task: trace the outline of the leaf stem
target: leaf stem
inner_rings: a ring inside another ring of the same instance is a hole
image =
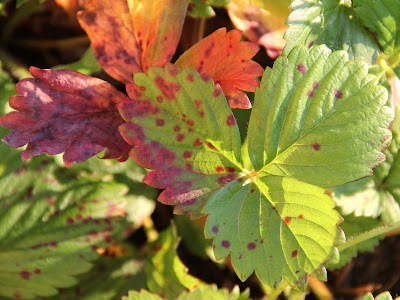
[[[274,291],[266,297],[266,300],[274,300],[278,298],[279,296],[285,289],[288,285],[285,281],[282,281],[276,290]]]
[[[337,246],[337,248],[340,252],[344,250],[354,246],[365,241],[378,236],[389,232],[392,231],[400,229],[400,222],[390,225],[385,225],[378,227],[359,235],[349,239],[343,244]]]
[[[200,23],[198,33],[198,41],[202,40],[204,36],[205,32],[205,30],[207,19],[204,17],[203,17],[200,19]]]

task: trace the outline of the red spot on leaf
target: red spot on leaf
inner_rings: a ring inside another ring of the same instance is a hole
[[[95,252],[96,252],[98,248],[97,245],[92,245],[91,248],[92,251]]]
[[[314,43],[314,41],[312,40],[308,43],[308,47],[312,47]]]
[[[222,166],[218,166],[215,168],[217,173],[221,173],[224,172],[224,167]]]
[[[165,125],[165,121],[161,119],[157,119],[156,122],[156,126],[161,127]]]
[[[227,172],[232,173],[236,172],[236,169],[233,167],[227,167],[225,168]]]
[[[193,145],[196,146],[200,146],[204,143],[198,138],[194,141]]]
[[[59,247],[58,246],[58,242],[56,241],[52,241],[50,242],[50,246],[51,246],[55,248]]]
[[[299,64],[297,67],[297,69],[300,73],[305,74],[307,70],[305,66],[303,64]]]
[[[35,274],[40,274],[41,272],[41,270],[36,268],[34,271]]]
[[[190,171],[192,171],[193,167],[191,163],[186,163],[185,168],[185,170]]]
[[[73,218],[69,217],[70,218],[67,218],[66,222],[68,222],[66,223],[70,225],[74,224],[74,222]]]
[[[314,90],[318,89],[319,85],[319,83],[318,82],[314,82],[313,84],[313,88]]]
[[[308,91],[307,94],[307,96],[311,98],[314,97],[314,91]]]
[[[215,43],[213,42],[211,42],[210,46],[207,48],[206,49],[204,52],[204,57],[207,58],[211,55],[212,51],[213,47],[214,49]]]
[[[28,280],[30,277],[30,273],[28,271],[24,270],[20,272],[20,277],[24,279],[24,280]]]
[[[213,96],[217,98],[218,97],[221,95],[221,88],[218,86],[217,85],[214,89],[213,94]]]
[[[185,135],[183,134],[179,134],[176,136],[176,140],[179,142],[181,142],[185,139]]]
[[[340,90],[336,90],[335,88],[334,93],[335,97],[341,99],[339,98],[343,98],[343,94]]]
[[[190,151],[184,151],[183,156],[185,159],[188,159],[192,157],[192,152]]]
[[[301,213],[298,217],[298,218],[303,219],[304,217]]]
[[[174,161],[176,157],[174,153],[167,150],[168,149],[160,148],[158,151],[157,155],[157,159],[160,161],[162,161],[168,164],[170,164]]]
[[[286,217],[285,216],[284,221],[287,225],[289,225],[291,221],[291,217]]]
[[[292,259],[293,258],[297,257],[298,253],[298,250],[294,250],[291,254]]]
[[[175,66],[171,65],[169,65],[169,74],[172,76],[176,76],[179,72],[179,71]]]
[[[186,77],[189,82],[194,82],[194,75],[190,73],[191,74],[186,75],[188,76]]]
[[[210,142],[207,142],[207,146],[211,149],[216,149],[214,145]]]
[[[315,143],[311,146],[313,147],[315,151],[319,151],[321,147],[322,146],[318,143]]]
[[[170,101],[175,100],[175,94],[180,91],[181,88],[179,84],[173,83],[168,83],[160,76],[159,76],[155,78],[155,83],[157,86],[168,100]]]
[[[204,73],[201,75],[201,79],[205,82],[211,81],[210,80],[211,78],[208,74]]]
[[[163,101],[163,97],[159,95],[159,96],[156,97],[157,101],[160,103],[164,102]]]
[[[152,253],[156,253],[157,252],[162,248],[161,244],[155,244],[152,249]]]
[[[238,178],[237,177],[235,174],[227,174],[229,175],[219,177],[218,179],[218,183],[221,185],[224,185]]]
[[[249,243],[247,246],[248,250],[254,250],[256,248],[256,244],[254,243]]]
[[[205,114],[205,112],[206,111],[203,110],[199,111],[199,114],[201,118],[203,118]]]
[[[21,298],[22,296],[21,292],[17,290],[17,291],[14,292],[12,296],[17,299]]]
[[[254,189],[250,189],[252,190],[249,192],[254,193]]]
[[[178,125],[176,125],[173,130],[176,132],[179,132],[181,129],[182,128]]]
[[[202,104],[202,100],[198,99],[194,100],[194,103],[197,108],[200,108],[201,107],[203,103]]]
[[[226,121],[226,124],[229,126],[234,126],[236,124],[236,120],[233,115],[229,115]]]
[[[230,242],[226,240],[224,240],[221,242],[221,246],[225,248],[229,248],[230,246]]]
[[[194,126],[194,121],[189,119],[189,120],[186,121],[186,123],[190,126]]]

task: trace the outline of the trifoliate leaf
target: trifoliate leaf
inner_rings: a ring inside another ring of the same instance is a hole
[[[150,251],[147,258],[145,266],[145,271],[147,278],[147,285],[150,291],[169,299],[176,299],[184,291],[188,289],[192,290],[200,284],[200,280],[188,274],[186,266],[181,261],[178,256],[176,251],[179,243],[175,226],[173,225],[166,230],[162,232],[157,240],[150,245]]]
[[[193,217],[209,214],[205,227],[205,237],[213,238],[216,258],[221,259],[231,254],[232,265],[241,280],[247,279],[254,271],[268,288],[275,289],[282,279],[299,288],[305,287],[308,274],[321,280],[327,278],[322,265],[335,253],[334,244],[338,231],[336,226],[342,219],[334,209],[334,203],[323,188],[337,185],[366,176],[385,159],[381,152],[391,140],[389,126],[393,119],[393,112],[387,105],[387,90],[376,83],[373,76],[369,76],[367,63],[360,61],[349,61],[344,50],[332,53],[325,46],[318,46],[309,50],[304,47],[296,47],[287,58],[279,57],[272,70],[268,68],[256,96],[248,133],[249,155],[255,170],[246,170],[243,164],[238,126],[219,85],[214,85],[208,76],[200,76],[191,67],[180,70],[175,66],[167,64],[166,69],[150,68],[148,75],[135,73],[134,84],[128,87],[130,94],[134,94],[136,101],[126,101],[119,104],[120,113],[128,123],[120,125],[120,131],[125,140],[134,146],[129,155],[140,164],[154,170],[145,176],[144,181],[152,186],[164,189],[159,198],[160,202],[176,205],[175,213],[191,213]]]
[[[77,277],[79,284],[69,290],[62,290],[61,294],[49,299],[60,300],[74,299],[87,300],[98,300],[96,299],[109,300],[120,299],[122,296],[127,294],[129,290],[137,290],[146,287],[145,275],[143,270],[144,266],[144,262],[140,259],[135,259],[125,255],[121,257],[103,257],[98,260],[90,272]]]
[[[376,63],[379,47],[373,38],[362,25],[360,21],[356,16],[350,0],[294,0],[289,7],[293,10],[288,19],[287,23],[289,27],[284,37],[288,42],[284,50],[285,56],[292,50],[295,45],[301,44],[309,47],[315,45],[325,44],[332,50],[346,50],[349,54],[350,59],[362,59],[366,61],[371,65]]]
[[[11,97],[9,103],[11,107],[17,110],[5,115],[0,118],[0,125],[14,130],[2,139],[11,147],[20,147],[28,144],[27,148],[22,153],[22,157],[25,161],[33,156],[45,153],[54,155],[64,152],[64,162],[68,168],[74,163],[81,162],[107,148],[104,158],[117,158],[122,161],[127,159],[130,147],[121,137],[117,130],[118,126],[124,122],[117,111],[116,104],[129,98],[106,82],[102,80],[67,70],[54,71],[50,70],[43,70],[32,67],[30,70],[34,78],[21,80],[17,85],[18,96]]]
[[[240,30],[232,30],[227,33],[225,28],[221,28],[200,41],[188,50],[176,61],[175,65],[181,68],[188,66],[195,68],[199,74],[203,74],[211,76],[215,83],[219,83],[231,108],[251,108],[251,104],[247,96],[243,91],[247,91],[254,92],[257,87],[259,87],[259,81],[255,78],[262,75],[263,71],[262,67],[250,59],[258,52],[259,47],[252,43],[248,42],[240,42],[241,34]]]
[[[266,50],[269,57],[274,58],[281,54],[286,42],[283,38],[283,36],[287,28],[285,22],[290,12],[288,8],[290,1],[286,0],[278,1],[274,0],[264,1],[248,0],[234,0],[227,5],[227,11],[235,27],[243,31],[246,38],[250,41],[263,46]],[[281,6],[276,4],[278,3],[284,4]]]
[[[20,160],[16,160],[16,164],[5,164],[0,178],[0,196],[2,204],[0,210],[0,295],[13,298],[29,299],[57,294],[57,288],[70,287],[77,283],[74,276],[88,271],[92,267],[89,262],[99,257],[97,250],[101,247],[107,246],[123,236],[125,230],[128,226],[125,217],[126,200],[122,196],[127,190],[125,185],[110,183],[93,183],[84,180],[72,182],[65,185],[60,183],[54,173],[55,165],[48,160],[39,158],[28,164],[21,164]],[[7,157],[8,148],[3,144],[1,148],[2,157]]]
[[[149,66],[163,66],[170,61],[178,44],[187,7],[187,0],[141,1],[137,0],[117,0],[113,1],[85,0],[86,11],[78,13],[78,19],[81,25],[87,33],[92,43],[97,60],[107,73],[116,79],[124,83],[132,82],[132,75],[136,72],[147,71]]]
[[[81,73],[85,75],[91,75],[94,73],[98,72],[102,69],[100,65],[98,63],[95,57],[94,52],[92,47],[90,46],[83,55],[81,59],[79,61],[66,65],[60,65],[52,68],[53,70],[57,70],[66,69],[74,71]]]
[[[386,54],[398,53],[400,50],[400,14],[398,13],[400,10],[400,2],[397,0],[377,0],[371,1],[357,0],[353,0],[353,4],[356,15],[362,22],[363,26],[367,28],[372,32],[375,33],[380,46]]]
[[[351,215],[344,217],[344,222],[339,225],[343,230],[345,234],[347,240],[364,233],[368,231],[381,225],[380,221],[376,219],[367,217],[357,217]],[[340,252],[340,259],[338,263],[329,262],[326,267],[331,270],[334,269],[338,269],[342,267],[346,264],[351,261],[351,259],[361,252],[371,251],[379,244],[379,240],[383,238],[383,236],[379,236],[367,240],[352,247],[346,249]]]

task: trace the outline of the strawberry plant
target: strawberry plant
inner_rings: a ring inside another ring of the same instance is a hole
[[[246,0],[183,0],[47,1],[1,1],[0,10],[4,16],[3,40],[12,46],[25,16],[33,18],[38,11],[55,9],[56,4],[64,8],[73,24],[81,26],[87,35],[82,38],[42,42],[18,41],[22,44],[53,47],[90,41],[91,45],[79,61],[72,64],[49,65],[52,69],[30,67],[29,72],[6,50],[0,49],[0,87],[2,98],[9,98],[9,108],[2,102],[0,122],[2,129],[0,180],[0,296],[9,299],[73,299],[244,299],[266,295],[273,300],[284,291],[287,298],[305,297],[309,288],[321,299],[333,296],[322,282],[328,280],[327,268],[334,274],[361,252],[372,251],[387,234],[397,234],[400,227],[399,136],[400,15],[400,0],[359,1],[355,0]],[[180,238],[187,252],[204,259],[220,261],[243,282],[254,281],[261,291],[258,296],[254,289],[220,289],[204,276],[189,273],[178,249]],[[224,15],[236,29],[217,28],[211,32],[212,17]],[[165,207],[158,205],[154,213],[155,200],[173,207],[174,222],[157,216]],[[365,299],[374,298],[363,289]],[[376,297],[391,297],[387,292]]]

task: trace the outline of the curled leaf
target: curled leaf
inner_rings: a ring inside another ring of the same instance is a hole
[[[188,4],[188,0],[168,0],[148,1],[126,0],[105,1],[95,0],[85,0],[85,6],[88,10],[78,13],[78,19],[81,25],[87,33],[92,43],[97,60],[109,75],[124,83],[132,83],[133,73],[147,71],[149,66],[163,66],[170,61],[176,49],[179,40],[186,11]]]
[[[139,45],[142,51],[142,61],[143,69],[146,73],[150,66],[155,66],[164,67],[171,59],[174,54],[178,44],[188,4],[188,0],[160,0],[154,1],[128,0],[129,7],[136,37]]]
[[[81,25],[87,33],[93,46],[96,58],[99,63],[110,76],[124,83],[132,82],[133,73],[142,71],[141,56],[141,51],[135,36],[132,22],[129,15],[129,9],[126,0],[103,1],[97,0],[85,0],[86,11],[78,12],[78,19]]]
[[[34,78],[21,80],[17,85],[17,96],[10,97],[10,106],[16,110],[0,118],[0,124],[5,127],[14,130],[2,139],[11,147],[20,147],[28,143],[26,150],[22,152],[22,157],[25,161],[33,156],[45,153],[54,155],[65,152],[63,157],[67,168],[73,163],[81,162],[107,148],[104,158],[117,158],[122,161],[127,159],[130,147],[122,138],[117,129],[124,122],[117,111],[116,104],[129,99],[105,81],[68,70],[43,70],[32,67],[30,71]]]
[[[260,84],[256,77],[262,76],[263,72],[262,66],[250,59],[258,52],[259,47],[252,43],[248,42],[240,42],[241,35],[241,31],[237,30],[232,30],[227,33],[225,28],[221,28],[216,31],[196,44],[188,50],[177,60],[175,64],[180,67],[190,66],[195,69],[201,74],[207,73],[214,81],[220,85],[231,108],[241,108],[246,109],[251,108],[251,104],[247,96],[243,91],[254,92]]]

